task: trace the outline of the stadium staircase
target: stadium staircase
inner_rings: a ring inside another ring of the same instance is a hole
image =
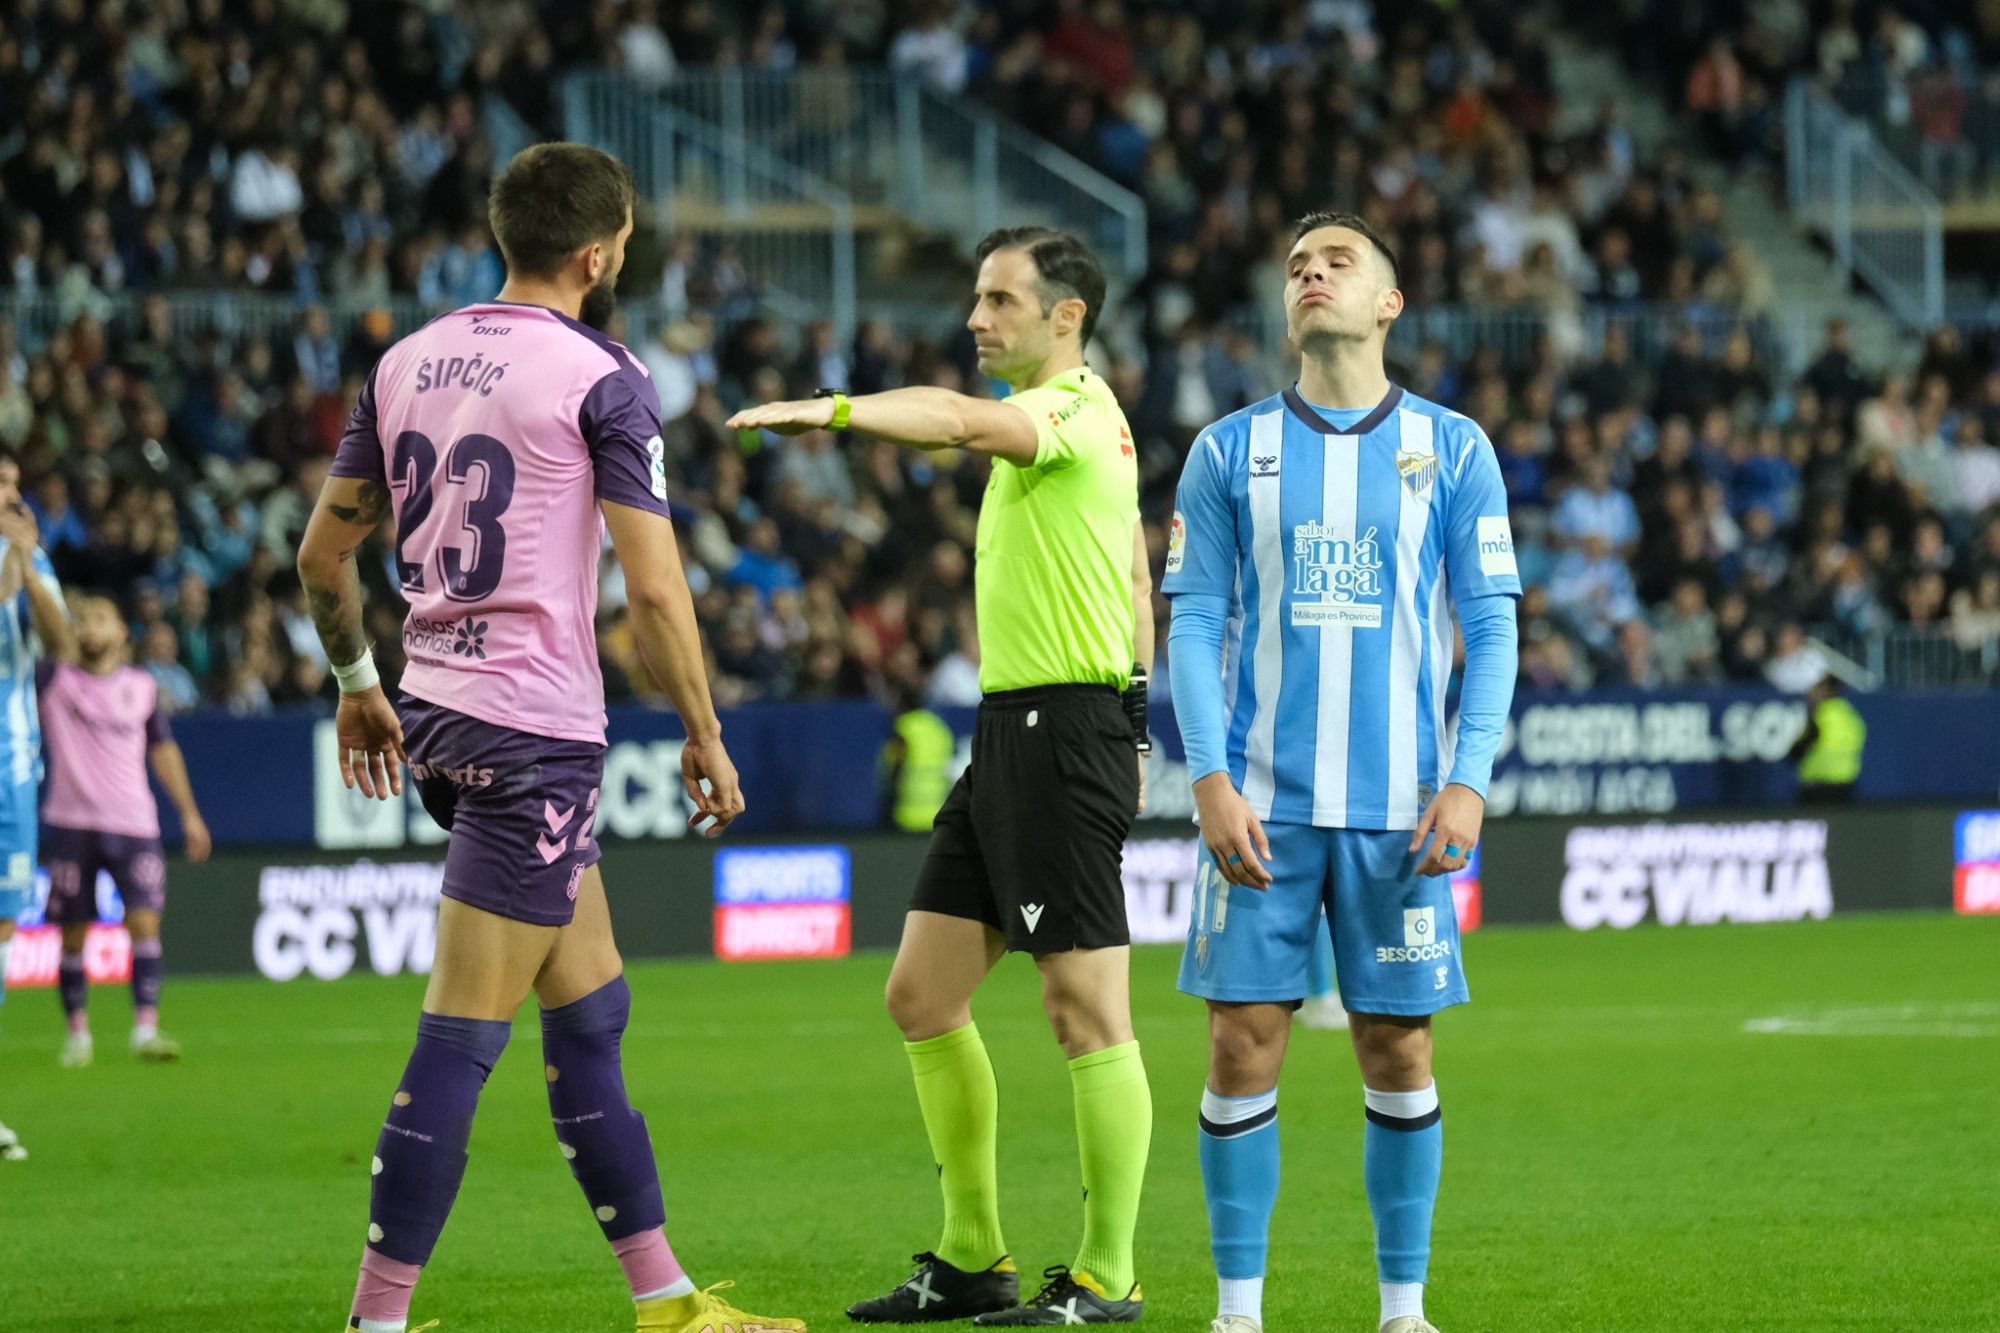
[[[992,227],[1033,222],[1064,226],[1092,240],[1106,257],[1114,290],[1138,281],[1146,265],[1146,210],[1138,196],[989,109],[881,68],[779,72],[689,70],[657,90],[609,70],[572,75],[565,85],[566,133],[614,151],[631,164],[665,229],[728,240],[760,283],[767,303],[790,319],[832,318],[844,335],[860,319],[885,318],[895,325],[933,321],[938,306],[961,303],[968,285],[972,246]]]
[[[1697,176],[1720,190],[1732,235],[1743,241],[1767,269],[1775,289],[1775,307],[1794,370],[1800,368],[1819,350],[1826,321],[1837,314],[1848,319],[1856,357],[1866,364],[1905,365],[1915,361],[1923,318],[1920,301],[1908,302],[1901,317],[1880,301],[1857,299],[1857,288],[1836,253],[1829,253],[1815,237],[1829,220],[1789,209],[1762,172],[1735,170],[1700,146],[1656,85],[1635,79],[1613,51],[1558,29],[1550,42],[1555,77],[1573,122],[1563,128],[1580,133],[1607,98],[1614,100],[1642,158],[1670,140],[1684,149]],[[1849,271],[1864,269],[1872,255],[1864,245],[1862,255],[1849,255]],[[1861,290],[1880,294],[1880,284],[1869,280]]]

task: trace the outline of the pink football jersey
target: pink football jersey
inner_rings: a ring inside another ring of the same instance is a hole
[[[440,317],[388,349],[364,387],[332,466],[333,475],[370,479],[391,488],[397,523],[396,567],[410,608],[402,636],[409,663],[401,683],[408,694],[495,725],[544,736],[604,743],[605,715],[594,628],[602,531],[599,499],[668,514],[659,399],[645,371],[621,344],[546,307],[496,302],[466,307]]]
[[[157,838],[160,832],[156,804],[146,775],[150,746],[170,737],[164,716],[158,710],[158,686],[146,672],[126,665],[100,677],[76,665],[45,659],[38,667],[39,705],[49,762],[41,813],[45,823],[63,828],[133,837]]]

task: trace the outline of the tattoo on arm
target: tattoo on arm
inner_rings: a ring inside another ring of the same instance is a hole
[[[359,485],[357,500],[353,506],[328,503],[327,511],[344,523],[363,527],[372,530],[390,510],[391,493],[388,487],[378,482],[364,481]]]
[[[310,610],[320,639],[330,662],[343,666],[358,661],[366,650],[360,611],[360,591],[357,575],[351,563],[342,563],[343,579],[339,586],[328,588],[308,582],[306,588]]]

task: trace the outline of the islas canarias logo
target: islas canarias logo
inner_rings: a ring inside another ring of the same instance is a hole
[[[1291,622],[1294,627],[1340,625],[1379,629],[1382,620],[1383,558],[1375,527],[1356,537],[1321,523],[1311,522],[1294,526],[1292,543],[1293,571]]]

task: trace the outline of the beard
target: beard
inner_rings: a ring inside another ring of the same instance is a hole
[[[578,317],[580,322],[600,332],[605,330],[616,310],[615,288],[612,283],[602,282],[588,290],[582,302]]]

